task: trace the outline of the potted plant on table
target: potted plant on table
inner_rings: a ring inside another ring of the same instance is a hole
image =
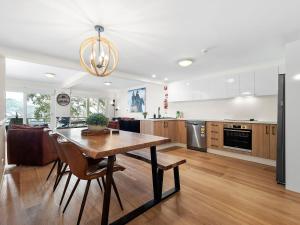
[[[104,130],[107,126],[109,121],[109,119],[102,114],[100,113],[95,113],[90,115],[89,115],[86,122],[89,130],[98,131]]]

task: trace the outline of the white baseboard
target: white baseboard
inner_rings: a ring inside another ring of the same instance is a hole
[[[188,147],[184,144],[180,143],[174,143],[173,142],[169,143],[160,145],[157,146],[157,150],[159,150],[167,148],[176,146],[184,148]]]
[[[274,160],[266,159],[252,156],[246,155],[230,152],[220,150],[210,149],[208,147],[207,152],[214,154],[230,157],[239,159],[249,161],[258,163],[271,166],[276,166],[276,161]]]
[[[276,165],[276,161],[274,160],[266,159],[252,156],[230,152],[219,150],[207,148],[207,152],[210,153],[223,156],[235,158],[247,161],[249,161],[266,165],[273,166],[275,167]],[[185,148],[187,148],[186,144],[178,143],[167,143],[169,144],[165,144],[157,146],[157,150],[159,150],[171,147],[177,146]]]

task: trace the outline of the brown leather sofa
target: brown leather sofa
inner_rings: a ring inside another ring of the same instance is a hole
[[[52,146],[48,139],[47,134],[48,130],[44,127],[33,127],[25,125],[13,125],[8,129],[7,136],[7,154],[8,164],[27,165],[41,166],[49,163],[57,159],[57,152]]]

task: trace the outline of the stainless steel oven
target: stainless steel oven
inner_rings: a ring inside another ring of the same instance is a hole
[[[239,124],[225,123],[223,133],[224,131],[224,148],[237,149],[237,150],[248,151],[252,151],[252,128],[251,124]]]

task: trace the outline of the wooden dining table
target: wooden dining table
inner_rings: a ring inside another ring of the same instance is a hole
[[[74,143],[81,147],[83,153],[92,158],[97,159],[105,157],[108,157],[106,180],[106,184],[103,203],[101,225],[109,225],[109,213],[111,193],[112,178],[113,174],[114,159],[116,154],[124,154],[131,151],[144,148],[149,148],[151,157],[152,178],[153,198],[139,207],[128,213],[110,224],[113,225],[118,225],[125,224],[142,214],[165,199],[176,193],[174,192],[166,193],[162,196],[162,191],[159,187],[159,184],[157,162],[156,146],[172,141],[168,138],[124,131],[119,131],[119,133],[112,133],[93,136],[83,136],[81,132],[83,128],[72,128],[70,129],[60,129],[56,131],[63,136],[69,141]]]

